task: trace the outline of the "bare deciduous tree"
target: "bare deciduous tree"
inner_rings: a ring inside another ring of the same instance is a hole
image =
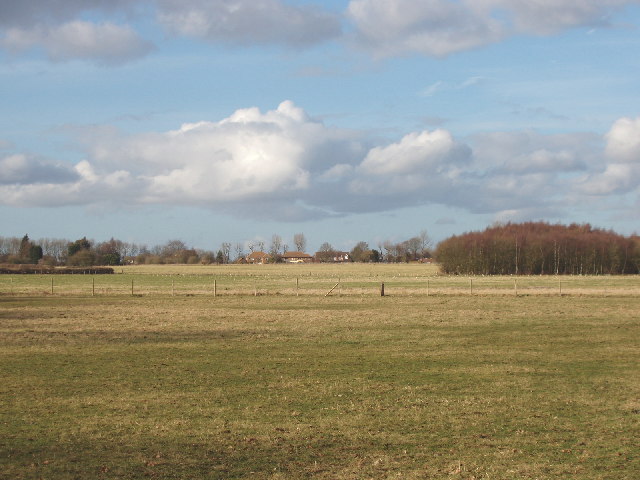
[[[274,234],[271,241],[270,252],[271,256],[275,258],[279,256],[283,245],[282,243],[282,239],[279,234]]]
[[[320,247],[319,251],[322,252],[332,252],[334,251],[334,247],[328,242],[324,242]]]
[[[293,238],[293,242],[297,251],[301,252],[305,252],[307,242],[304,233],[296,233]]]
[[[237,242],[235,245],[236,260],[239,260],[244,257],[244,246],[241,242]]]
[[[330,262],[334,260],[335,255],[335,251],[333,246],[328,242],[324,242],[320,247],[317,253],[316,252],[316,257],[317,261],[324,262]]]
[[[183,241],[175,239],[177,240],[172,240],[168,241],[165,245],[161,247],[161,255],[168,257],[172,256],[183,250],[186,250],[187,248],[186,244]]]
[[[223,263],[229,263],[230,259],[231,245],[231,243],[227,242],[223,242],[221,246],[221,251],[222,255]]]
[[[426,230],[422,230],[419,235],[418,237],[420,241],[421,256],[424,258],[428,256],[429,256],[429,250],[431,247],[432,241],[428,234]]]
[[[406,245],[406,248],[409,255],[408,260],[417,260],[419,252],[421,252],[422,244],[420,237],[413,237],[403,243]]]

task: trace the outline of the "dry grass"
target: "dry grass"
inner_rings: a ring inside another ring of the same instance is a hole
[[[637,440],[640,434],[639,299],[634,297],[482,296],[359,297],[227,296],[216,298],[204,295],[167,297],[0,297],[0,358],[2,421],[0,425],[0,479],[51,478],[169,478],[256,479],[525,478],[635,479],[640,468]]]
[[[131,295],[133,283],[133,294],[162,296],[179,295],[248,295],[323,296],[339,282],[333,294],[351,296],[377,296],[384,281],[386,294],[397,296],[488,295],[543,295],[640,296],[640,276],[518,276],[467,277],[440,275],[436,265],[408,264],[347,264],[343,265],[315,264],[309,265],[297,264],[293,265],[238,265],[216,266],[156,265],[119,267],[116,275],[0,275],[0,295],[112,296],[117,295]]]

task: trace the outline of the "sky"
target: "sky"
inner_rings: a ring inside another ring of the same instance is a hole
[[[222,242],[269,241],[275,233],[291,244],[294,233],[304,233],[311,252],[325,242],[346,251],[362,240],[373,247],[384,241],[403,241],[426,229],[434,242],[498,222],[543,221],[554,223],[587,223],[627,235],[640,231],[640,1],[618,0],[137,0],[0,0],[0,236],[115,239],[153,246],[178,238],[192,247],[216,251]]]

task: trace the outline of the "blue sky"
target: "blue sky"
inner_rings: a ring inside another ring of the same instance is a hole
[[[217,249],[222,242],[267,241],[276,233],[289,242],[295,233],[304,232],[311,251],[326,241],[343,250],[364,239],[372,246],[386,240],[401,241],[426,229],[435,241],[499,221],[587,222],[626,234],[637,232],[640,218],[640,2],[620,0],[527,1],[523,0],[337,0],[320,2],[313,0],[31,0],[27,2],[0,1],[0,216],[3,236],[118,239],[153,245],[177,238],[196,248]]]

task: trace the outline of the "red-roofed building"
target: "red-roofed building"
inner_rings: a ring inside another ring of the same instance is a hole
[[[246,262],[250,264],[265,264],[269,262],[269,258],[270,258],[269,254],[260,251],[258,252],[253,252],[250,254],[246,256]]]
[[[294,252],[285,252],[282,256],[282,260],[286,263],[312,263],[314,260],[312,256],[303,252],[292,251]]]

